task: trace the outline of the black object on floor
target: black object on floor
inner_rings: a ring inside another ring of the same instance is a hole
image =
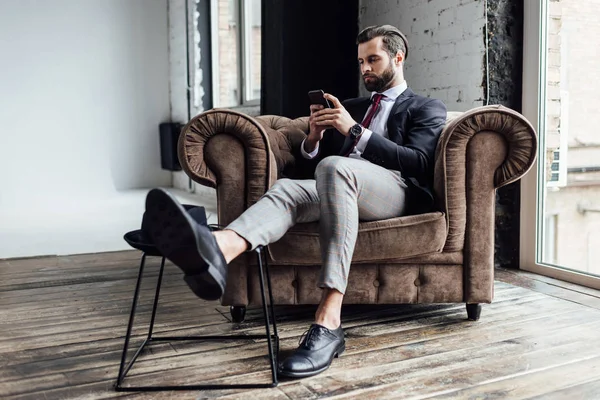
[[[133,246],[143,251],[128,325],[115,390],[123,392],[183,390],[209,390],[270,388],[278,385],[277,369],[278,365],[279,341],[274,310],[271,283],[266,254],[262,246],[254,250],[257,256],[265,331],[265,335],[216,335],[194,336],[154,336],[153,332],[165,263],[165,259],[152,244],[144,243],[144,249]],[[145,348],[155,342],[188,341],[195,341],[254,340],[257,339],[267,339],[267,343],[272,380],[268,383],[220,384],[201,383],[190,385],[163,385],[123,386],[124,381],[138,358]],[[145,262],[147,255],[158,256],[162,257],[153,303],[150,322],[147,336],[127,364],[127,357],[137,306]],[[130,239],[135,235],[130,232],[124,236]],[[265,290],[265,279],[267,288],[268,294]],[[269,298],[268,303],[266,298],[267,294]]]

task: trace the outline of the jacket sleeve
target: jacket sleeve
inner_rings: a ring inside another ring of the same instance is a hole
[[[417,109],[411,111],[406,124],[407,132],[398,132],[404,138],[402,146],[378,134],[371,135],[362,157],[376,164],[389,169],[402,171],[403,176],[419,178],[426,175],[433,166],[437,143],[446,121],[446,106],[440,101],[432,98]]]

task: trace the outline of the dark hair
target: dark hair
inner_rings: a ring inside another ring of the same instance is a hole
[[[405,35],[400,30],[393,26],[389,25],[383,25],[379,26],[370,26],[362,30],[357,37],[357,44],[365,43],[377,37],[382,37],[384,50],[387,51],[391,58],[395,57],[398,51],[403,52],[405,60],[407,58],[408,48],[408,42]]]

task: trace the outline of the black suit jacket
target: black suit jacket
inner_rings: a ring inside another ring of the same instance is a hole
[[[396,99],[387,122],[389,140],[374,132],[371,136],[363,153],[362,158],[388,169],[400,171],[408,186],[407,205],[407,213],[416,214],[431,211],[434,205],[433,190],[434,156],[438,140],[446,121],[446,107],[441,101],[417,95],[409,87]],[[296,155],[299,165],[304,171],[313,175],[318,162],[328,156],[346,154],[353,144],[351,139],[334,130],[324,132],[318,156],[311,160],[304,159],[298,147]],[[362,121],[370,104],[370,97],[345,100],[343,104],[355,121]]]

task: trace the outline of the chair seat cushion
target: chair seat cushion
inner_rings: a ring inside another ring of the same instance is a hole
[[[361,222],[353,259],[353,263],[370,263],[382,261],[402,259],[427,254],[441,252],[446,239],[446,222],[444,213],[439,212],[421,214],[369,222]],[[269,246],[270,255],[274,264],[279,265],[319,265],[321,261],[320,252],[318,222],[313,223],[298,224],[289,231],[278,241]]]

